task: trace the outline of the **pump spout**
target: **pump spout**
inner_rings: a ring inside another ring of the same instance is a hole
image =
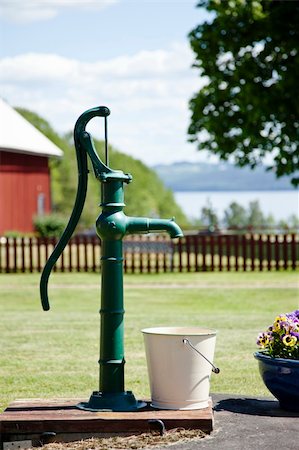
[[[146,233],[155,232],[162,232],[164,231],[168,233],[171,238],[176,238],[183,237],[183,233],[181,229],[175,221],[174,218],[170,219],[156,219],[133,217],[127,217],[126,233],[131,234]]]

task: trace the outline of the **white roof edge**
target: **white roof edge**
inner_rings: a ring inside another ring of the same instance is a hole
[[[0,146],[0,151],[4,151],[10,153],[15,153],[32,155],[46,157],[52,157],[61,158],[63,155],[63,151],[60,150],[60,152],[51,152],[53,153],[46,152],[29,150],[25,149],[11,148],[6,147],[4,148]]]
[[[63,156],[63,151],[25,119],[15,110],[0,98],[0,150],[7,151],[50,157],[50,156],[61,157]]]

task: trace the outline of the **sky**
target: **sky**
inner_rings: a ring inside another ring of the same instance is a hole
[[[62,133],[72,130],[77,119],[82,112],[90,108],[101,105],[109,107],[111,111],[108,121],[108,142],[119,150],[141,160],[150,166],[181,161],[198,161],[207,160],[207,156],[196,150],[196,144],[188,142],[187,130],[190,116],[188,102],[204,83],[196,69],[192,68],[194,56],[188,42],[188,33],[196,26],[209,18],[208,13],[201,8],[196,8],[196,0],[0,0],[0,96],[12,106],[19,106],[32,110],[48,120],[55,130]],[[104,139],[103,122],[97,117],[88,130],[97,138]]]

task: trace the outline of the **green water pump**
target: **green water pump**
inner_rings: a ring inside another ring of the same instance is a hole
[[[90,109],[83,113],[76,122],[74,130],[74,137],[78,169],[78,185],[75,203],[70,219],[61,237],[48,260],[41,275],[40,290],[42,305],[44,310],[50,310],[48,295],[48,280],[52,269],[71,237],[81,216],[87,192],[88,171],[87,154],[90,158],[95,176],[101,183],[101,203],[102,211],[96,221],[96,228],[97,234],[101,240],[101,290],[100,329],[99,390],[92,393],[88,402],[79,404],[78,408],[94,411],[108,410],[115,411],[133,411],[142,406],[142,402],[137,401],[133,393],[124,389],[124,313],[123,290],[123,237],[128,234],[159,232],[167,232],[173,239],[184,235],[173,219],[168,220],[126,216],[123,211],[124,205],[124,183],[132,182],[132,176],[120,170],[114,170],[109,167],[109,161],[107,135],[107,121],[110,111],[107,107],[101,106]],[[97,153],[91,136],[86,130],[87,123],[96,116],[104,117],[105,145],[105,151],[106,165],[102,162]]]

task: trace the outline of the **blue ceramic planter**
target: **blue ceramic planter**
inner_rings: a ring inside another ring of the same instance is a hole
[[[290,411],[299,412],[299,360],[276,358],[272,358],[260,352],[256,352],[254,356],[258,361],[260,374],[266,386],[269,390],[279,401],[281,408]]]

